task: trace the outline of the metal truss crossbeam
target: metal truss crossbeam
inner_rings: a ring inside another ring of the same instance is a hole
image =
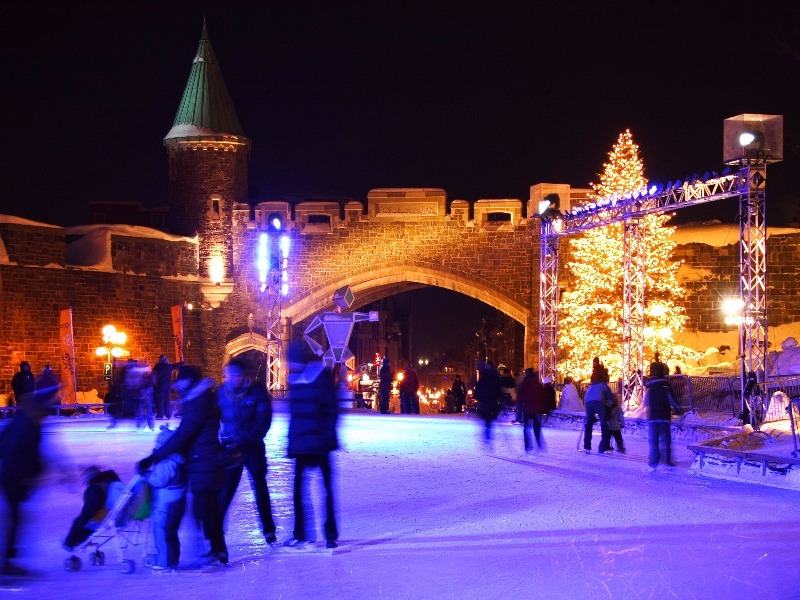
[[[579,207],[560,216],[560,227],[553,228],[553,235],[564,236],[590,229],[641,217],[651,214],[656,214],[740,196],[747,185],[740,173],[714,177],[705,181],[686,182],[673,184],[666,189],[660,189],[656,186],[637,194],[622,198],[614,196],[602,199],[583,207]]]
[[[646,241],[644,237],[644,225],[640,217],[624,221],[623,252],[623,325],[622,359],[624,383],[622,387],[623,406],[627,408],[631,406],[632,396],[642,398],[645,346],[644,329]]]

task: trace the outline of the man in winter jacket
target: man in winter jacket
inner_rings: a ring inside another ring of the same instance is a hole
[[[501,389],[499,372],[494,367],[490,361],[477,361],[476,368],[479,372],[478,379],[474,388],[474,395],[478,403],[478,414],[483,419],[485,424],[484,433],[484,441],[488,444],[491,440],[491,429],[493,421],[497,418],[502,390]]]
[[[264,439],[270,427],[272,419],[272,406],[270,394],[262,384],[248,384],[246,376],[247,364],[233,357],[224,368],[225,382],[217,389],[217,398],[221,419],[221,440],[227,451],[237,453],[241,458],[225,469],[225,483],[220,494],[220,508],[223,520],[235,494],[245,467],[248,471],[266,541],[271,544],[276,541],[276,527],[271,510],[271,505],[267,482],[267,465]]]
[[[650,378],[645,385],[646,389],[644,397],[644,402],[647,408],[647,417],[649,424],[649,450],[648,465],[651,471],[657,467],[662,457],[660,449],[663,449],[663,462],[669,466],[673,466],[671,451],[671,429],[672,411],[680,415],[680,409],[672,394],[666,379],[668,373],[667,366],[663,363],[657,361],[650,365]]]
[[[407,366],[404,372],[403,378],[398,386],[400,397],[401,413],[412,414],[419,414],[419,403],[418,392],[420,383],[417,374],[414,370],[412,362],[408,362]]]
[[[533,448],[531,432],[532,427],[537,445],[541,450],[544,446],[544,441],[541,435],[542,415],[546,413],[546,391],[538,376],[532,368],[527,368],[523,379],[517,391],[517,402],[521,405],[523,416],[523,432],[524,444],[526,452],[530,452]]]
[[[307,526],[307,516],[304,511],[304,473],[308,468],[318,467],[321,471],[326,494],[326,516],[324,527],[327,548],[337,548],[338,532],[335,513],[330,453],[338,448],[337,428],[338,414],[338,402],[332,370],[325,366],[301,340],[291,345],[288,352],[289,370],[287,381],[290,416],[288,435],[288,456],[295,459],[294,499],[294,512],[295,520],[292,539],[284,542],[284,547],[300,549],[312,543]]]
[[[199,366],[185,365],[180,367],[173,388],[178,394],[182,404],[182,417],[179,427],[166,443],[153,451],[151,455],[140,461],[137,466],[138,473],[144,473],[153,465],[175,453],[183,454],[193,502],[194,516],[202,526],[204,535],[210,541],[211,551],[202,558],[207,563],[219,562],[224,564],[228,562],[228,554],[223,531],[223,525],[219,503],[219,494],[224,482],[223,449],[218,439],[220,420],[213,379],[203,379]]]
[[[392,385],[394,377],[394,373],[390,366],[390,362],[388,358],[384,358],[382,362],[382,366],[379,372],[379,387],[378,391],[379,403],[379,409],[381,414],[389,414],[390,410],[390,401]]]
[[[21,405],[21,400],[24,395],[35,391],[35,379],[31,369],[30,364],[26,361],[22,361],[19,370],[12,378],[11,383],[11,387],[14,393],[14,400],[17,405]]]
[[[158,360],[152,369],[153,387],[153,400],[156,419],[171,419],[170,393],[172,384],[172,372],[182,366],[184,362],[170,363],[165,355],[160,355]]]

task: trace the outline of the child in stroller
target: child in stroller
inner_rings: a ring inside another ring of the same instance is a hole
[[[102,470],[96,466],[90,466],[83,471],[81,476],[86,488],[83,494],[83,506],[79,515],[75,518],[64,542],[63,547],[70,552],[87,539],[92,534],[107,512],[113,506],[122,490],[123,486],[117,473],[112,470]]]
[[[144,521],[150,516],[151,502],[151,490],[141,476],[135,476],[127,485],[122,483],[114,471],[102,471],[96,467],[91,467],[84,472],[84,480],[88,484],[84,493],[84,506],[74,522],[62,546],[70,553],[74,551],[89,551],[89,564],[102,566],[105,562],[104,546],[113,541],[119,556],[121,573],[133,573],[136,561],[126,557],[126,551],[132,548],[146,549],[148,540],[149,521]],[[81,559],[73,554],[64,563],[67,571],[79,571],[82,564]],[[153,565],[154,554],[145,554],[145,565]]]

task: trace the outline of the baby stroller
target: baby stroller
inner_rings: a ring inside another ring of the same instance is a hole
[[[120,573],[134,573],[136,562],[130,557],[132,551],[139,549],[144,557],[144,564],[151,567],[154,563],[155,553],[147,553],[148,545],[152,546],[149,520],[152,494],[150,486],[137,474],[127,485],[117,482],[110,483],[105,508],[98,512],[90,526],[94,531],[89,537],[74,548],[73,552],[89,552],[88,559],[90,566],[102,566],[106,563],[104,549],[111,541],[118,554]],[[73,553],[65,562],[65,569],[71,572],[80,571],[82,564],[81,559]]]

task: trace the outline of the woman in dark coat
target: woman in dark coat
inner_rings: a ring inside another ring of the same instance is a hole
[[[193,498],[194,516],[202,525],[204,534],[211,544],[211,551],[205,558],[209,562],[228,563],[228,555],[223,529],[223,521],[218,501],[219,492],[224,482],[224,452],[219,440],[220,419],[213,379],[202,379],[200,368],[188,365],[179,368],[177,378],[173,388],[179,394],[182,410],[180,426],[168,441],[139,463],[138,469],[141,474],[152,465],[177,452],[184,456],[189,485]]]
[[[384,358],[379,373],[379,385],[378,392],[380,412],[382,414],[389,414],[390,399],[394,373],[390,366],[390,362],[388,358]]]

